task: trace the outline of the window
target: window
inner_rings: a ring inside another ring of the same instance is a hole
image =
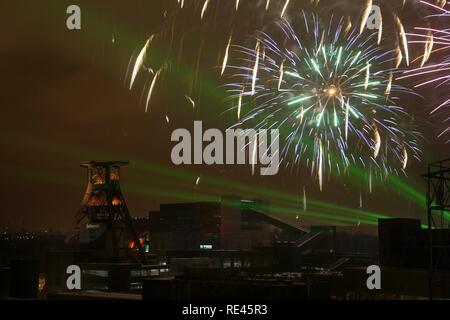
[[[115,166],[114,166],[110,168],[110,173],[109,175],[110,181],[115,182],[120,180],[120,168]]]
[[[119,206],[123,203],[122,202],[119,197],[115,196],[112,200],[112,205],[115,206]]]
[[[100,184],[104,184],[105,180],[105,178],[104,169],[100,167],[93,167],[95,168],[91,168],[90,176],[90,180],[92,184],[96,185]]]

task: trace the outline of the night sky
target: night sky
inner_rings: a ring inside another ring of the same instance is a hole
[[[207,200],[230,194],[262,198],[285,210],[271,212],[287,219],[300,218],[300,223],[356,225],[358,220],[316,219],[314,212],[320,213],[326,204],[341,206],[331,215],[346,216],[345,208],[359,210],[360,190],[363,200],[362,211],[396,217],[414,217],[425,219],[426,213],[424,205],[425,183],[419,174],[426,172],[426,163],[450,157],[449,146],[436,138],[435,124],[422,108],[431,100],[411,100],[424,135],[422,163],[412,160],[407,170],[409,177],[376,183],[372,195],[357,182],[338,179],[326,182],[322,193],[310,176],[282,168],[279,174],[273,177],[252,176],[250,166],[173,166],[170,157],[171,148],[170,133],[177,128],[192,128],[194,120],[204,120],[204,126],[226,129],[227,125],[221,113],[219,80],[217,67],[223,48],[201,59],[199,81],[203,83],[203,97],[196,111],[186,102],[182,80],[166,79],[155,94],[149,112],[145,113],[145,88],[150,83],[141,74],[134,89],[129,90],[130,67],[148,37],[165,29],[165,12],[176,6],[176,0],[144,0],[28,1],[3,1],[0,5],[0,72],[1,76],[0,101],[2,111],[1,146],[1,200],[0,229],[8,226],[17,229],[23,226],[32,230],[52,229],[66,231],[79,205],[86,185],[84,169],[79,167],[80,162],[88,160],[131,160],[131,165],[123,170],[122,188],[132,215],[144,217],[151,210],[157,210],[160,203]],[[70,31],[66,28],[66,7],[71,4],[80,5],[82,12],[82,30]],[[207,53],[228,38],[228,34],[221,34],[218,26],[206,38],[204,49]],[[194,54],[198,49],[198,41],[187,42],[185,60],[195,61]],[[303,212],[302,199],[305,186],[308,198],[317,201],[316,207],[311,203],[309,215]],[[186,64],[186,74],[195,73],[195,62]],[[190,25],[189,17],[173,32]],[[341,3],[360,13],[347,0]],[[204,92],[217,89],[217,93],[206,97]],[[187,38],[193,39],[200,34],[192,31]],[[192,97],[200,93],[193,90]]]

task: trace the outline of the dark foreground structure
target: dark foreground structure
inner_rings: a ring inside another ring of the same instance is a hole
[[[87,162],[89,182],[83,204],[75,219],[75,227],[69,238],[70,247],[58,237],[46,242],[34,242],[36,238],[27,236],[22,255],[17,249],[22,236],[14,237],[5,233],[0,241],[3,251],[0,272],[0,297],[26,299],[122,299],[159,301],[164,300],[273,300],[312,299],[328,300],[369,299],[450,299],[450,232],[443,222],[438,226],[432,212],[439,209],[444,223],[448,199],[448,172],[442,164],[429,172],[430,190],[428,195],[429,219],[434,227],[423,226],[420,220],[408,219],[380,219],[378,225],[378,237],[359,232],[357,226],[345,230],[334,226],[313,226],[306,228],[275,213],[271,213],[269,204],[259,199],[242,199],[237,196],[222,197],[221,201],[172,204],[161,205],[159,212],[149,212],[148,220],[131,218],[119,187],[121,162]],[[67,267],[73,265],[80,266],[81,290],[67,289]],[[378,266],[381,270],[381,289],[371,291],[367,283],[370,275],[367,271],[369,266]],[[40,249],[31,250],[30,242]]]
[[[297,241],[273,240],[270,246],[235,249],[212,248],[204,244],[197,249],[190,249],[186,246],[172,247],[168,250],[157,250],[146,253],[147,265],[134,262],[100,262],[88,251],[53,251],[46,254],[44,267],[40,266],[39,260],[11,260],[9,266],[0,269],[1,290],[3,298],[98,299],[190,300],[202,300],[221,301],[231,299],[235,300],[336,299],[427,299],[429,291],[428,274],[428,233],[417,220],[403,219],[379,220],[379,238],[339,232],[334,227],[317,227],[304,234]],[[450,299],[450,273],[448,260],[435,259],[433,279],[433,291],[435,299]],[[66,285],[66,267],[72,264],[78,264],[82,271],[81,278],[82,290],[68,291]],[[381,266],[382,290],[369,290],[366,284],[368,276],[367,267],[374,264]],[[435,230],[434,244],[449,238],[444,230]],[[353,244],[363,242],[367,245],[364,251],[343,250],[347,248],[354,249]],[[448,252],[436,252],[435,256],[444,257]],[[369,250],[367,243],[373,243],[375,252]],[[379,245],[379,254],[375,251]]]

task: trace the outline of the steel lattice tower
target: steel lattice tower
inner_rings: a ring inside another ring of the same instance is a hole
[[[433,276],[435,269],[435,262],[450,257],[437,257],[433,250],[436,248],[435,239],[436,235],[433,235],[433,230],[438,229],[450,229],[450,224],[446,224],[446,217],[450,211],[450,159],[432,163],[428,165],[428,172],[422,176],[427,180],[428,185],[427,194],[427,205],[428,231],[429,267],[429,298],[433,299]],[[447,239],[446,243],[447,251],[450,241],[450,239]],[[438,252],[448,252],[445,250],[441,250]],[[442,244],[439,248],[442,249]]]
[[[105,242],[105,248],[112,248],[112,254],[116,260],[122,256],[122,252],[130,249],[122,245],[129,240],[133,241],[138,252],[141,263],[146,264],[146,260],[141,243],[133,226],[132,220],[127,205],[120,188],[120,171],[123,166],[129,165],[129,161],[118,161],[100,162],[92,161],[80,164],[87,169],[88,185],[80,208],[76,213],[71,233],[67,237],[66,242],[70,242],[79,240],[81,227],[85,224],[93,228],[97,228],[101,225],[105,230],[103,240],[112,246],[108,246]]]

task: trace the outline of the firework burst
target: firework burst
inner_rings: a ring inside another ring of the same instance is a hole
[[[450,109],[450,28],[447,27],[450,20],[450,5],[444,1],[440,0],[435,3],[421,1],[424,6],[434,9],[435,13],[428,18],[433,22],[435,22],[436,26],[424,28],[422,27],[416,27],[414,33],[409,34],[411,44],[418,44],[424,46],[424,52],[418,61],[420,66],[404,72],[400,79],[410,78],[417,81],[416,88],[435,88],[438,96],[440,97],[433,107],[430,113],[432,117],[442,120],[442,127],[438,133],[440,138],[444,139],[446,143],[450,143],[450,117],[449,113]],[[430,63],[426,63],[430,60]]]
[[[212,89],[202,89],[201,70],[211,70],[218,65],[219,75],[224,75],[229,63],[231,43],[244,43],[249,34],[254,34],[255,30],[264,30],[266,26],[280,19],[295,19],[302,10],[318,12],[320,16],[329,16],[333,14],[344,17],[344,30],[358,29],[360,33],[372,33],[376,35],[377,43],[389,49],[395,49],[396,67],[405,66],[416,57],[415,52],[411,52],[406,35],[409,30],[410,21],[404,21],[405,16],[415,16],[414,21],[420,21],[426,10],[421,9],[417,0],[341,0],[335,1],[305,0],[284,0],[280,1],[262,0],[178,0],[168,3],[163,15],[165,22],[146,39],[143,39],[141,47],[136,49],[135,56],[131,59],[129,71],[129,88],[139,87],[134,83],[143,78],[141,74],[147,74],[143,95],[148,97],[145,101],[145,110],[150,110],[151,100],[164,85],[160,83],[175,75],[180,79],[178,87],[183,88],[182,97],[187,96],[185,103],[198,105],[202,98],[202,92],[210,92]]]
[[[411,118],[405,110],[397,104],[400,95],[412,93],[410,91],[393,83],[396,60],[396,51],[383,51],[378,44],[377,34],[362,32],[357,28],[348,28],[344,18],[336,19],[332,17],[329,21],[321,21],[317,15],[302,13],[290,21],[284,19],[258,33],[252,47],[235,46],[229,67],[231,83],[227,85],[233,105],[230,110],[236,113],[239,120],[234,127],[250,126],[254,128],[278,128],[284,144],[280,155],[286,166],[299,166],[308,169],[317,179],[321,188],[326,177],[336,173],[340,175],[347,173],[349,168],[354,165],[365,168],[367,173],[381,176],[405,171],[409,159],[418,158],[419,150],[417,143],[418,134],[411,123]]]

